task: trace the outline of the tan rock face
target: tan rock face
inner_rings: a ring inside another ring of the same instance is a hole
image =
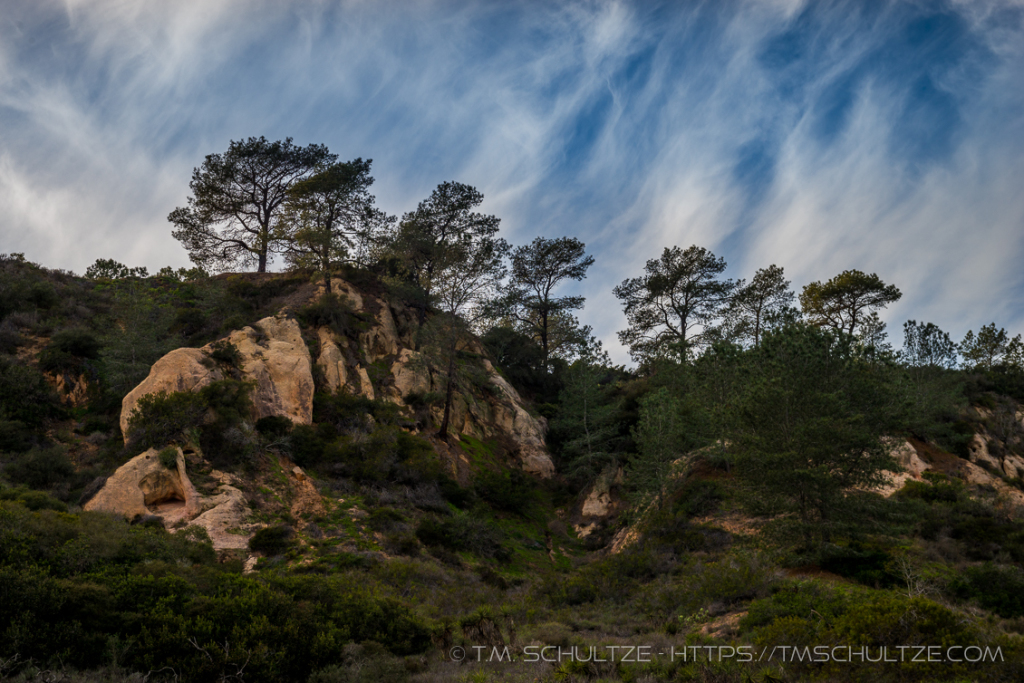
[[[156,449],[149,450],[133,458],[116,470],[96,495],[85,504],[84,509],[88,511],[102,511],[120,515],[128,519],[149,515],[160,516],[168,527],[180,518],[193,516],[200,511],[199,497],[185,471],[185,463],[181,450],[176,448],[175,469],[168,469],[161,463]]]
[[[232,333],[228,338],[239,350],[242,356],[242,371],[246,378],[256,380],[257,386],[252,397],[257,418],[273,416],[284,416],[299,424],[312,424],[312,402],[314,390],[311,369],[311,359],[297,322],[293,319],[272,317],[264,319],[255,324],[258,330],[248,327]]]
[[[120,419],[121,430],[127,442],[128,421],[140,398],[146,395],[162,392],[169,393],[191,391],[196,391],[216,380],[223,379],[223,374],[217,369],[207,367],[200,362],[207,358],[203,350],[192,348],[181,348],[169,352],[153,365],[147,378],[123,398]]]
[[[322,327],[318,332],[320,344],[320,352],[317,361],[317,366],[322,370],[328,388],[333,392],[347,386],[349,380],[345,357],[339,346],[335,341],[330,330]]]
[[[129,520],[148,515],[160,517],[166,527],[173,528],[181,521],[204,528],[210,536],[215,549],[245,549],[256,526],[245,523],[250,512],[242,491],[224,482],[215,496],[203,496],[198,493],[187,476],[185,462],[181,449],[177,449],[175,469],[168,469],[161,463],[156,449],[151,449],[126,462],[107,480],[99,492],[85,504],[84,510],[106,512],[122,516]]]
[[[256,381],[252,397],[256,417],[283,416],[298,424],[310,424],[312,420],[312,402],[314,390],[309,353],[296,320],[272,317],[230,334],[227,340],[240,351],[243,379]],[[123,399],[120,419],[122,432],[127,440],[129,418],[141,397],[162,391],[169,393],[198,390],[216,380],[223,379],[224,375],[220,368],[204,365],[212,344],[200,349],[183,348],[170,352],[154,364],[147,378]]]

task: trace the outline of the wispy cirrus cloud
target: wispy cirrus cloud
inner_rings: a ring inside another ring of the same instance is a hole
[[[99,256],[155,267],[186,264],[187,256],[170,236],[166,213],[186,200],[191,169],[232,140],[254,135],[324,143],[344,158],[373,157],[378,201],[393,214],[409,210],[442,180],[457,179],[479,186],[513,242],[571,233],[586,241],[599,260],[578,290],[589,298],[584,317],[624,361],[613,335],[625,322],[609,290],[669,245],[699,243],[726,257],[736,278],[772,263],[783,265],[796,286],[852,268],[876,272],[906,293],[888,319],[930,319],[957,335],[990,319],[1020,331],[1024,326],[1024,201],[1018,188],[1024,171],[1024,8],[1020,2],[803,2],[739,0],[721,3],[575,2],[194,2],[142,3],[114,1],[25,2],[0,16],[0,233],[0,251],[21,251],[48,265],[81,271]]]

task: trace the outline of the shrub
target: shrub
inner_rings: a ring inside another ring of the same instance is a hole
[[[468,551],[482,557],[503,560],[510,559],[511,553],[503,546],[504,535],[500,530],[485,521],[463,513],[442,520],[430,517],[423,519],[416,530],[416,536],[424,545],[443,548],[452,551]]]
[[[76,328],[59,331],[51,339],[49,343],[39,354],[39,362],[40,368],[48,372],[58,372],[77,371],[82,367],[83,361],[98,359],[101,347],[100,343],[92,333],[87,330]]]
[[[520,470],[482,470],[475,476],[474,487],[479,496],[493,505],[501,509],[518,514],[523,514],[533,499],[534,487],[529,477]]]
[[[129,442],[136,448],[161,447],[169,443],[183,442],[195,432],[199,432],[201,446],[222,461],[235,459],[251,445],[245,434],[236,429],[251,415],[252,406],[249,396],[252,387],[251,383],[226,379],[213,382],[196,392],[159,392],[141,397],[128,421]]]
[[[40,491],[33,491],[20,488],[13,489],[0,489],[0,501],[8,501],[19,502],[28,509],[33,511],[44,510],[51,510],[59,512],[67,512],[67,508],[66,504]]]
[[[297,317],[305,327],[327,327],[336,333],[343,336],[354,334],[367,324],[364,317],[352,310],[345,300],[337,294],[325,295],[301,308],[297,312]]]
[[[263,436],[272,438],[286,436],[292,431],[294,424],[291,420],[286,417],[274,415],[261,418],[256,422],[255,427],[258,432]]]
[[[56,394],[46,381],[42,373],[29,366],[5,357],[0,357],[0,418],[19,421],[31,427],[40,426],[45,419],[58,416],[61,412]]]
[[[49,489],[59,484],[69,482],[76,472],[73,464],[62,447],[58,446],[44,449],[36,447],[18,456],[4,467],[5,475],[13,482],[23,484],[36,489]]]
[[[323,425],[295,425],[288,437],[287,447],[293,461],[303,467],[311,467],[320,463],[333,435],[333,429],[325,430]]]
[[[690,517],[702,516],[715,511],[724,497],[721,486],[714,481],[704,480],[690,480],[680,489],[674,502],[673,509]]]
[[[27,450],[31,445],[31,433],[23,421],[15,420],[8,420],[0,418],[0,451],[15,452],[21,452]]]
[[[249,541],[249,549],[255,552],[260,552],[268,556],[283,555],[294,543],[294,531],[290,526],[280,525],[265,528],[258,530]]]
[[[176,470],[177,466],[177,462],[178,448],[171,446],[167,446],[158,453],[159,462],[167,469],[172,470]]]
[[[242,361],[242,357],[238,348],[233,344],[226,340],[220,340],[212,344],[208,356],[211,360],[232,368],[240,368]]]
[[[470,488],[463,487],[455,480],[447,476],[441,476],[438,481],[439,489],[446,500],[460,509],[466,509],[472,505],[476,500],[475,492]]]
[[[165,444],[182,440],[187,432],[197,429],[203,424],[207,410],[206,402],[200,393],[180,392],[168,393],[162,391],[142,396],[128,419],[128,439],[130,444],[137,448],[159,447]]]
[[[981,606],[1005,618],[1024,617],[1024,572],[1019,567],[998,565],[989,563],[979,567],[969,567],[952,582],[951,591],[960,598],[975,600]]]

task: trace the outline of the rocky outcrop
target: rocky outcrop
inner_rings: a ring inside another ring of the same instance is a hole
[[[368,328],[347,338],[339,336],[326,327],[318,330],[319,352],[316,362],[330,390],[343,390],[371,399],[386,400],[407,408],[407,401],[413,394],[443,393],[443,381],[431,369],[421,353],[413,348],[416,323],[413,313],[394,308],[383,300],[358,291],[349,283],[336,280],[336,289],[353,311],[368,319]],[[511,444],[522,469],[541,477],[550,477],[556,471],[545,445],[546,422],[528,413],[521,396],[485,359],[483,366],[493,391],[459,393],[452,407],[451,423],[453,430],[482,439],[502,437]],[[388,374],[376,372],[371,376],[369,365],[379,368],[383,360]],[[432,416],[436,424],[441,421],[442,409],[434,405]],[[477,342],[469,349],[480,356],[485,352]]]
[[[168,528],[183,518],[188,519],[197,515],[200,510],[199,496],[186,474],[184,456],[179,448],[174,448],[174,466],[168,469],[156,450],[151,449],[133,458],[119,468],[106,481],[100,490],[83,506],[86,511],[102,511],[120,515],[128,519],[150,516],[159,517]]]
[[[902,488],[910,480],[922,481],[922,473],[932,468],[930,464],[923,460],[915,447],[908,440],[890,440],[891,454],[903,471],[884,473],[886,482],[871,490],[889,498]]]
[[[186,525],[202,527],[207,531],[215,549],[247,549],[248,540],[258,526],[245,523],[249,513],[249,507],[242,491],[223,480],[215,495],[205,496],[198,493],[186,473],[186,463],[181,450],[174,447],[174,468],[167,468],[154,448],[131,459],[108,478],[98,492],[84,506],[85,510],[111,513],[132,520],[147,517],[158,517],[167,528],[172,530]]]
[[[312,404],[314,389],[309,351],[302,337],[298,323],[294,319],[281,317],[269,317],[257,322],[255,327],[246,327],[229,335],[228,339],[239,351],[242,357],[241,368],[244,378],[256,381],[256,387],[252,397],[257,418],[276,416],[285,416],[297,424],[310,424],[312,420]]]
[[[281,317],[268,317],[253,325],[231,333],[226,340],[238,349],[240,358],[238,370],[243,378],[255,382],[252,398],[256,417],[283,416],[298,424],[310,424],[312,420],[312,402],[314,389],[309,351],[302,337],[298,323],[292,319]],[[195,392],[213,382],[224,378],[226,369],[213,362],[209,355],[215,345],[211,344],[200,349],[184,348],[173,350],[155,363],[146,379],[123,399],[120,420],[122,432],[128,440],[128,422],[142,396],[160,392]]]

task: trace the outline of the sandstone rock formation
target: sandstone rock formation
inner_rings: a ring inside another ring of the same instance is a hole
[[[231,333],[226,339],[237,348],[241,356],[240,369],[243,378],[256,382],[252,396],[256,418],[276,415],[286,417],[298,424],[310,424],[312,420],[312,401],[314,389],[309,351],[302,337],[298,323],[292,319],[280,317],[268,317],[249,327]],[[225,377],[225,370],[209,360],[209,353],[214,349],[211,344],[200,349],[182,348],[170,352],[155,363],[146,379],[123,398],[120,419],[122,432],[128,440],[128,422],[140,398],[151,393],[196,391],[209,384]]]
[[[150,516],[159,517],[166,527],[172,530],[185,524],[205,528],[215,549],[244,549],[257,525],[246,524],[249,508],[242,491],[223,480],[215,496],[204,496],[198,493],[186,473],[186,464],[181,449],[175,448],[175,468],[166,468],[155,449],[151,449],[133,458],[119,468],[84,506],[84,510],[106,512],[122,516],[130,520]]]
[[[406,399],[413,394],[442,393],[443,381],[431,371],[420,352],[414,349],[416,320],[413,313],[394,308],[381,299],[360,292],[348,282],[338,281],[337,290],[351,308],[369,320],[369,327],[352,338],[341,337],[327,328],[317,330],[320,350],[316,361],[330,390],[343,390],[371,399],[387,400],[403,407],[407,406]],[[522,397],[485,359],[483,365],[494,391],[479,397],[461,391],[452,406],[451,425],[454,430],[481,439],[505,436],[515,445],[515,454],[524,470],[541,477],[550,477],[556,472],[545,445],[546,423],[525,410]],[[382,360],[388,365],[389,375],[369,374],[368,365],[379,365]],[[434,406],[432,418],[439,423],[441,419],[441,408]],[[471,350],[481,355],[484,349],[475,343]]]
[[[133,458],[119,468],[106,481],[102,488],[83,506],[86,511],[103,511],[121,515],[128,519],[153,515],[161,518],[166,526],[170,526],[182,518],[192,518],[200,512],[199,496],[185,472],[185,462],[180,448],[175,448],[175,468],[169,469],[162,463],[157,451],[153,448]]]

